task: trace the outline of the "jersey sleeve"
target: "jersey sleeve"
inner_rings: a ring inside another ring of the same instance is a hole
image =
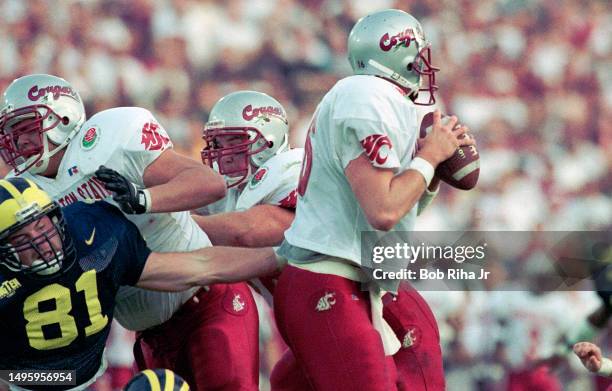
[[[356,89],[346,88],[341,92],[335,104],[333,116],[334,125],[337,129],[335,142],[337,154],[344,169],[353,160],[364,153],[375,167],[388,168],[396,170],[400,167],[400,158],[397,152],[397,138],[400,133],[400,126],[397,120],[396,104],[394,98],[385,91],[360,90],[360,86],[356,86]]]
[[[295,209],[297,200],[297,189],[303,156],[303,149],[294,149],[273,158],[267,164],[256,171],[251,180],[238,199],[236,206],[236,210],[245,210],[257,205],[274,205],[283,207],[289,209]]]
[[[119,246],[124,254],[120,262],[118,262],[118,271],[121,276],[121,285],[134,285],[138,282],[151,251],[147,246],[145,241],[134,224],[127,220],[125,222],[126,228],[124,233],[121,237]]]
[[[142,236],[136,226],[130,221],[114,206],[103,202],[101,206],[108,217],[107,226],[111,227],[111,234],[117,241],[117,249],[113,261],[113,273],[117,281],[118,285],[135,285],[139,280],[147,260],[151,252]]]
[[[166,131],[163,127],[148,110],[143,109],[139,109],[134,113],[129,126],[130,133],[125,142],[122,149],[123,170],[120,172],[131,181],[138,184],[143,184],[143,177],[145,169],[154,161],[166,150],[172,148],[172,143]]]
[[[266,202],[266,204],[275,205],[288,209],[295,210],[297,205],[297,184],[292,185],[288,183],[273,194],[269,198],[269,202]]]

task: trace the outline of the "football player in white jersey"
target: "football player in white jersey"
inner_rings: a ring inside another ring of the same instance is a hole
[[[288,142],[289,126],[285,110],[277,100],[263,93],[252,91],[237,91],[222,98],[213,107],[204,130],[205,146],[202,151],[202,161],[224,175],[229,186],[227,197],[198,211],[206,215],[193,217],[208,234],[214,245],[257,247],[279,245],[284,237],[284,232],[293,220],[301,165],[303,157],[303,148],[290,149]],[[255,297],[258,306],[261,330],[269,330],[261,340],[261,347],[284,346],[274,324],[271,311],[273,294],[277,275],[250,280],[251,286],[260,293],[264,300]],[[266,360],[264,366],[271,370],[276,361]]]
[[[228,184],[228,193],[226,197],[204,208],[205,216],[194,216],[194,220],[208,233],[213,244],[221,245],[253,247],[274,246],[282,242],[284,232],[293,220],[297,196],[297,187],[303,155],[303,148],[290,149],[288,142],[289,126],[285,110],[278,101],[266,94],[254,91],[238,91],[221,98],[212,108],[203,136],[206,143],[202,151],[202,161],[224,175]],[[274,279],[264,279],[251,282],[271,306]]]
[[[390,357],[401,345],[382,317],[381,293],[377,284],[370,284],[368,293],[362,290],[361,233],[365,231],[412,231],[417,211],[417,204],[432,181],[435,167],[452,155],[459,145],[473,145],[473,140],[461,136],[469,130],[458,124],[455,116],[442,126],[440,111],[435,111],[433,129],[416,151],[418,128],[415,104],[425,97],[426,104],[434,103],[435,69],[430,62],[429,45],[417,20],[401,10],[385,10],[363,17],[352,29],[348,44],[349,59],[356,75],[341,80],[326,94],[315,112],[307,139],[295,220],[287,232],[279,254],[289,260],[275,288],[275,314],[279,329],[312,387],[318,390],[396,390],[396,367]]]
[[[82,99],[67,81],[51,75],[28,75],[13,81],[5,91],[0,117],[0,153],[7,164],[13,167],[15,174],[34,181],[63,206],[80,200],[105,199],[118,205],[138,228],[152,250],[164,252],[185,251],[210,246],[208,237],[185,211],[206,205],[223,197],[226,191],[224,179],[212,170],[174,152],[170,138],[148,110],[134,107],[113,108],[96,114],[86,121]],[[126,328],[140,332],[135,351],[141,370],[152,355],[168,357],[167,368],[173,369],[198,389],[258,389],[258,373],[257,315],[251,292],[245,282],[231,285],[220,284],[204,288],[195,288],[177,293],[160,293],[129,287],[121,288],[117,296],[116,319]]]
[[[204,130],[205,147],[202,152],[203,161],[225,175],[230,186],[226,197],[200,210],[205,216],[194,216],[195,221],[207,232],[214,245],[257,247],[280,245],[284,237],[284,232],[293,221],[300,167],[303,159],[303,149],[289,149],[286,141],[289,128],[283,107],[279,102],[265,94],[251,91],[238,91],[223,98],[212,108],[209,121]],[[416,291],[407,284],[402,286],[402,294],[384,296],[384,317],[391,323],[399,338],[405,340],[406,334],[411,338],[394,357],[398,365],[399,381],[411,386],[414,390],[433,388],[435,384],[443,384],[442,360],[437,329],[434,317],[427,304]],[[300,389],[307,383],[301,374],[294,357],[287,354],[276,368],[271,378],[273,389]],[[264,278],[253,282],[271,305],[270,295],[273,291],[276,279]],[[425,363],[429,367],[435,367],[439,371],[421,369],[415,362]],[[273,145],[262,149],[254,140],[259,137],[265,145]],[[419,202],[419,210],[424,209],[424,202]],[[258,108],[258,116],[251,115]]]
[[[224,175],[228,184],[228,192],[225,198],[207,206],[205,211],[208,216],[193,216],[201,228],[205,230],[215,245],[225,245],[255,247],[279,245],[283,238],[282,234],[292,221],[297,197],[297,187],[303,155],[303,148],[290,149],[288,142],[289,126],[284,108],[277,100],[263,93],[252,91],[238,91],[225,96],[214,105],[204,130],[206,145],[202,151],[202,161]]]

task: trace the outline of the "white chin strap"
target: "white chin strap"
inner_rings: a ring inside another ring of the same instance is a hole
[[[416,84],[411,82],[407,79],[391,69],[383,65],[372,59],[371,58],[368,62],[369,65],[376,69],[380,72],[385,76],[401,85],[402,86],[408,88],[412,91],[417,91],[421,87]]]
[[[40,174],[47,170],[49,164],[50,158],[59,152],[67,146],[76,132],[74,130],[73,133],[68,137],[62,143],[57,145],[53,151],[49,151],[49,145],[50,143],[47,135],[44,133],[42,138],[43,144],[43,153],[38,163],[31,166],[28,170],[28,172],[34,175]],[[25,161],[23,165],[25,167],[30,164],[37,158],[33,157]]]

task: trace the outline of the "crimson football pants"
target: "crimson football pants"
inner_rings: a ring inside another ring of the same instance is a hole
[[[509,375],[508,380],[507,391],[559,391],[563,390],[563,387],[557,376],[549,370],[548,366],[540,366],[538,368],[512,372]]]
[[[135,349],[135,355],[139,370],[158,368],[171,369],[184,378],[195,391],[211,390],[228,391],[258,390],[259,370],[258,318],[256,306],[251,291],[246,283],[210,285],[209,290],[201,289],[176,312],[173,317],[161,325],[137,334]]]
[[[397,295],[386,294],[383,298],[383,316],[389,324],[402,344],[401,348],[393,357],[398,374],[397,381],[398,390],[437,391],[445,389],[442,355],[439,339],[439,333],[436,320],[429,306],[419,293],[409,283],[402,283]],[[271,377],[272,389],[276,391],[314,391],[308,380],[307,376],[297,362],[291,351],[287,351],[276,365]]]
[[[369,292],[360,290],[360,283],[334,275],[310,272],[290,265],[283,270],[275,290],[274,301],[275,315],[279,331],[291,350],[281,359],[272,376],[272,389],[303,390],[331,391],[354,390],[390,391],[397,390],[395,365],[390,357],[385,356],[381,338],[372,325]]]
[[[398,372],[398,391],[440,391],[445,390],[445,384],[442,355],[440,344],[439,333],[436,320],[428,304],[423,298],[410,284],[403,282],[400,286],[397,295],[386,294],[383,298],[383,317],[392,328],[402,345],[399,351],[393,356]]]

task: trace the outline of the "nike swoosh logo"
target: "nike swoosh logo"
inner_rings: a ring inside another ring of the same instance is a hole
[[[85,243],[89,246],[91,246],[93,243],[95,235],[96,229],[94,228],[91,235],[89,239],[85,240]]]

